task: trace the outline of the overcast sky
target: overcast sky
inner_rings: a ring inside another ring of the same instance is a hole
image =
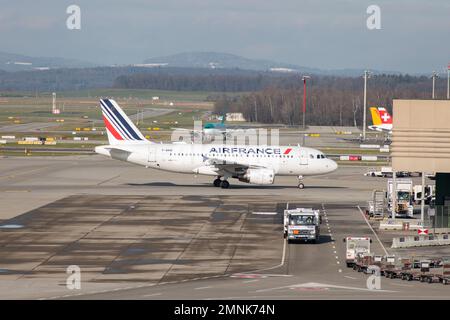
[[[260,58],[326,69],[363,68],[399,71],[413,73],[420,72],[443,71],[450,59],[450,0],[276,0],[139,0],[115,1],[75,0],[71,1],[55,0],[26,1],[20,0],[0,0],[0,51],[36,56],[58,56],[108,64],[140,63],[146,58],[191,51],[211,51],[232,53],[251,58]],[[67,14],[66,9],[71,3],[81,7],[81,30],[68,30],[66,26]],[[381,30],[370,30],[366,27],[367,7],[374,4],[381,8]]]

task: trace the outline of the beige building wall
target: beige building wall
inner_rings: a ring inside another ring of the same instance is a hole
[[[437,172],[450,173],[450,100],[393,100],[393,127],[391,151],[392,161],[392,166],[395,171],[412,171],[432,173]]]

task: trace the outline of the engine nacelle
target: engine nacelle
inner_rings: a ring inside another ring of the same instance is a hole
[[[273,170],[267,169],[248,169],[245,174],[241,177],[240,176],[239,181],[241,181],[253,184],[273,184],[275,175]]]

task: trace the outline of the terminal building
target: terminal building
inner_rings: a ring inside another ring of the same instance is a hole
[[[393,126],[391,150],[392,154],[392,166],[394,171],[402,171],[419,172],[431,174],[436,174],[436,194],[434,223],[436,228],[450,228],[450,113],[450,100],[393,100]]]

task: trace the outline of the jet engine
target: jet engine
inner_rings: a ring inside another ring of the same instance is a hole
[[[273,170],[267,169],[248,169],[244,175],[240,177],[239,176],[239,181],[245,182],[253,184],[273,184],[275,175]]]

